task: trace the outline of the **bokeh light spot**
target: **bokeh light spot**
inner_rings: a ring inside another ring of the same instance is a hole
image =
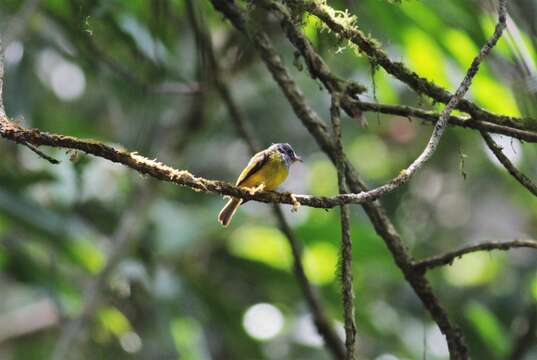
[[[268,340],[274,338],[283,329],[284,321],[283,315],[279,309],[272,305],[267,303],[258,303],[249,308],[244,315],[243,320],[243,326],[249,336],[259,340]]]
[[[140,351],[142,347],[142,342],[140,337],[137,333],[133,332],[128,332],[120,336],[120,344],[123,349],[124,350],[129,353],[136,353]]]
[[[76,65],[66,62],[62,62],[52,70],[51,77],[51,83],[52,89],[57,97],[66,101],[71,101],[80,97],[84,92],[86,85],[86,81],[85,76],[81,69]]]
[[[19,63],[21,61],[24,54],[24,48],[21,42],[15,41],[9,44],[5,49],[4,54],[5,60],[7,64],[15,65]]]
[[[301,316],[296,320],[293,331],[293,336],[295,340],[299,343],[303,345],[314,347],[319,347],[323,346],[324,342],[323,338],[319,334],[314,324],[311,314],[306,314]]]

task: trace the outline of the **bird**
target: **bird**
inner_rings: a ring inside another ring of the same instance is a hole
[[[255,191],[262,190],[275,190],[280,184],[284,182],[288,175],[290,166],[297,161],[302,163],[302,158],[296,154],[292,147],[287,143],[276,143],[254,155],[240,174],[235,185],[241,187],[252,189]],[[230,223],[232,218],[240,205],[246,202],[243,199],[232,197],[220,212],[218,216],[218,220],[222,226],[227,227]]]

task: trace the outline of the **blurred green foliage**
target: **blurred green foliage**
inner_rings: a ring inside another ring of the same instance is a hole
[[[222,229],[215,220],[223,199],[156,182],[103,160],[55,149],[43,149],[63,162],[54,167],[25,148],[1,141],[0,150],[0,358],[43,359],[54,352],[67,329],[64,319],[78,317],[87,301],[86,289],[108,264],[118,240],[126,243],[113,270],[102,282],[95,311],[83,322],[83,330],[68,355],[74,358],[289,359],[328,359],[292,270],[292,256],[286,239],[276,226],[269,206],[251,202],[243,206],[229,229]],[[247,148],[236,132],[223,103],[208,78],[184,0],[42,0],[31,13],[24,12],[32,1],[8,0],[0,2],[0,27],[6,50],[5,104],[8,115],[24,124],[47,131],[107,141],[205,177],[233,181],[249,158]],[[475,131],[450,127],[431,163],[408,185],[381,200],[414,255],[419,259],[479,241],[536,237],[537,202],[493,160]],[[330,5],[356,13],[361,29],[379,39],[392,58],[452,90],[495,25],[494,1],[342,1],[329,1]],[[536,254],[523,249],[504,253],[475,253],[429,275],[436,293],[467,338],[473,359],[505,359],[527,324],[527,314],[537,301]],[[352,207],[352,230],[359,352],[365,359],[447,358],[445,342],[406,282],[361,209]],[[329,196],[337,192],[336,172],[298,121],[251,46],[205,1],[194,1],[195,12],[203,27],[208,30],[233,96],[252,124],[261,143],[290,142],[306,162],[293,168],[283,190]],[[468,97],[495,113],[536,117],[536,0],[510,2],[510,28],[476,78]],[[406,118],[366,114],[371,127],[362,130],[351,119],[344,118],[344,146],[353,163],[373,187],[395,175],[422,150],[432,127]],[[338,211],[303,208],[292,214],[286,206],[285,213],[304,249],[303,259],[307,275],[319,289],[326,312],[341,331]],[[369,85],[370,92],[363,98],[384,103],[441,108],[414,94],[322,28],[313,17],[304,18],[303,30],[338,75]],[[297,63],[276,22],[267,28],[312,106],[327,118],[329,98]],[[268,303],[272,312],[258,314],[260,331],[269,323],[264,317],[279,312],[285,321],[269,339],[256,339],[248,333],[245,312],[257,303]],[[498,136],[505,151],[528,176],[537,178],[537,153],[533,145]],[[150,192],[149,200],[137,203],[141,190]],[[536,359],[537,346],[533,344],[525,358]],[[11,322],[12,316],[23,311],[23,322]],[[34,305],[44,299],[52,305],[45,308]],[[461,175],[462,152],[466,178]]]

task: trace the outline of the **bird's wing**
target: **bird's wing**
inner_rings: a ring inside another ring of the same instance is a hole
[[[247,166],[243,170],[237,179],[236,186],[240,186],[244,181],[254,174],[265,165],[269,158],[269,153],[265,150],[254,155],[250,160]]]

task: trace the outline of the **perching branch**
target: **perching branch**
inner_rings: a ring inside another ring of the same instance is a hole
[[[533,240],[513,240],[515,241],[501,242],[486,242],[466,247],[443,254],[438,255],[422,260],[414,262],[413,266],[417,271],[424,272],[440,266],[451,265],[455,259],[459,258],[466,254],[479,251],[483,251],[502,250],[506,251],[515,248],[532,248],[537,249],[537,241]]]
[[[43,132],[37,129],[26,129],[4,117],[0,117],[0,136],[20,144],[25,144],[29,143],[36,146],[44,145],[59,148],[74,149],[124,165],[143,174],[148,175],[162,181],[170,182],[190,188],[195,191],[238,197],[247,200],[254,200],[267,203],[279,203],[297,206],[301,205],[326,209],[345,204],[369,202],[381,195],[373,191],[356,194],[343,194],[331,197],[292,194],[272,191],[259,191],[238,187],[222,181],[211,180],[196,176],[185,170],[179,170],[154,160],[149,159],[133,152],[115,148],[94,140],[85,140],[74,137]]]
[[[515,166],[503,152],[501,147],[497,144],[487,132],[481,130],[481,134],[484,140],[488,147],[493,153],[500,162],[513,177],[523,186],[529,191],[537,197],[537,187],[534,182],[519,170]]]

